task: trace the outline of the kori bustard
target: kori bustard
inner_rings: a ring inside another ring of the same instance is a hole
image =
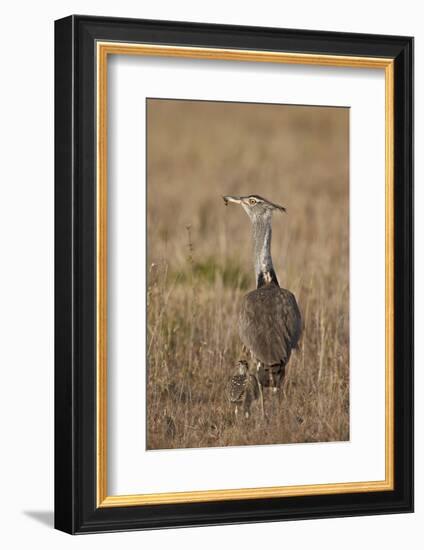
[[[281,386],[284,379],[286,366],[290,358],[292,350],[297,347],[302,329],[302,320],[295,296],[288,290],[280,287],[273,265],[271,254],[272,217],[273,211],[286,212],[285,208],[258,195],[249,195],[245,196],[223,196],[226,205],[231,202],[242,206],[252,223],[254,264],[257,288],[245,295],[242,301],[239,316],[239,332],[241,340],[249,352],[254,363],[253,370],[258,384],[262,415],[264,415],[264,387],[271,387],[275,393]]]

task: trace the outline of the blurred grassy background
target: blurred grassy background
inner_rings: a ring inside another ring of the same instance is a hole
[[[148,100],[147,116],[148,236],[148,326],[147,445],[148,449],[345,440],[349,438],[349,287],[348,155],[349,109],[295,106],[163,100]],[[242,295],[255,287],[251,246],[251,224],[241,208],[224,206],[222,194],[259,194],[287,207],[287,215],[274,214],[272,251],[275,269],[281,285],[295,293],[304,319],[305,327],[300,350],[291,356],[283,400],[277,403],[268,399],[268,422],[255,415],[249,421],[235,422],[233,407],[226,402],[224,387],[242,353],[237,330],[237,308]]]

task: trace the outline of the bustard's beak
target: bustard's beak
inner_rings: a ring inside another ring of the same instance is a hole
[[[229,202],[233,202],[239,204],[241,203],[241,197],[237,196],[223,196],[223,199],[226,206],[227,206]]]

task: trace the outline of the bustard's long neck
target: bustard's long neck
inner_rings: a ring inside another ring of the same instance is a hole
[[[264,285],[272,282],[278,285],[279,284],[273,267],[271,252],[271,239],[272,235],[271,218],[271,212],[267,215],[259,218],[253,221],[253,247],[255,270],[256,280],[258,288]]]

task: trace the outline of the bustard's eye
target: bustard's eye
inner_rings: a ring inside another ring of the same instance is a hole
[[[253,205],[257,203],[256,199],[252,198],[249,199],[249,204]]]

